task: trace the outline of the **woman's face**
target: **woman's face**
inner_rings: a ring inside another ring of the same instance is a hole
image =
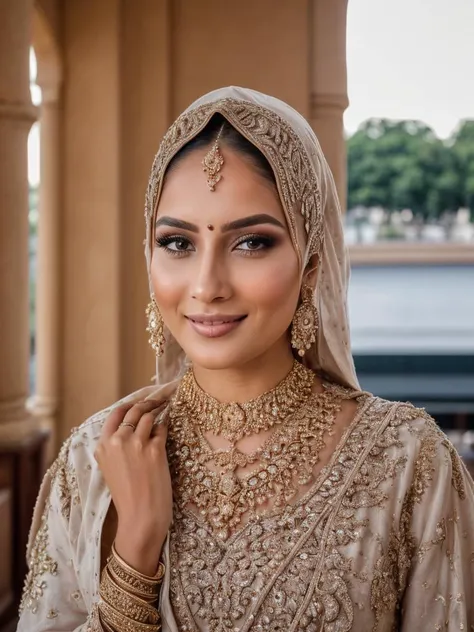
[[[299,294],[299,264],[286,224],[284,213],[275,187],[261,176],[249,160],[224,146],[222,152],[225,162],[221,171],[222,178],[213,192],[209,191],[201,162],[206,151],[194,151],[180,161],[167,176],[157,211],[154,248],[151,267],[154,294],[166,326],[194,364],[209,369],[237,368],[268,353],[279,358],[279,353],[288,354],[289,342],[287,332],[297,306]]]

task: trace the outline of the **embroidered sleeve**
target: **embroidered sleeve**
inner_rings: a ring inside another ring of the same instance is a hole
[[[427,437],[416,462],[414,480],[406,501],[406,515],[410,522],[413,545],[413,556],[401,605],[401,632],[410,632],[417,630],[442,630],[448,632],[474,629],[474,492],[474,483],[458,454],[448,440],[437,435],[435,442],[432,437]]]
[[[58,457],[45,476],[35,508],[27,555],[29,571],[25,581],[24,591],[20,607],[20,618],[17,632],[60,632],[100,632],[102,628],[94,611],[89,615],[83,599],[77,574],[76,556],[74,544],[80,522],[81,507],[75,472],[69,458],[70,439],[63,446]],[[75,520],[70,520],[73,513]]]

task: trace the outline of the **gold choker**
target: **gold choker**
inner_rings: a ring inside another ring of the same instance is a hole
[[[303,405],[310,398],[314,381],[314,373],[295,360],[290,373],[273,389],[248,402],[240,403],[222,403],[206,393],[199,387],[191,369],[186,373],[182,379],[172,404],[172,408],[178,408],[191,419],[198,424],[202,432],[210,432],[216,435],[221,435],[232,443],[239,441],[242,437],[266,430],[283,421]]]

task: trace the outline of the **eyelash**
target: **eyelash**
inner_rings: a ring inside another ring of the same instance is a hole
[[[155,243],[157,247],[163,249],[172,256],[177,256],[179,257],[184,255],[190,251],[184,250],[174,250],[167,247],[174,242],[184,242],[188,244],[191,243],[189,240],[181,235],[163,235],[155,239]]]
[[[246,250],[240,249],[239,251],[245,256],[254,256],[273,247],[276,243],[276,239],[267,235],[253,234],[249,234],[240,238],[234,246],[239,246],[247,242],[256,241],[264,247]],[[169,255],[174,256],[181,257],[187,254],[190,250],[175,250],[168,247],[170,245],[175,242],[179,242],[187,244],[193,243],[187,238],[182,235],[164,235],[156,238],[155,241],[156,247],[164,249]]]

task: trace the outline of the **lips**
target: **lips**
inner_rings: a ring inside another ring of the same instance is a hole
[[[245,315],[191,315],[186,317],[193,322],[202,324],[211,325],[221,325],[219,324],[234,322],[239,321],[245,318]]]
[[[246,317],[246,315],[209,315],[200,314],[196,315],[190,315],[186,317],[190,325],[198,334],[208,338],[214,338],[224,336],[237,328]]]

